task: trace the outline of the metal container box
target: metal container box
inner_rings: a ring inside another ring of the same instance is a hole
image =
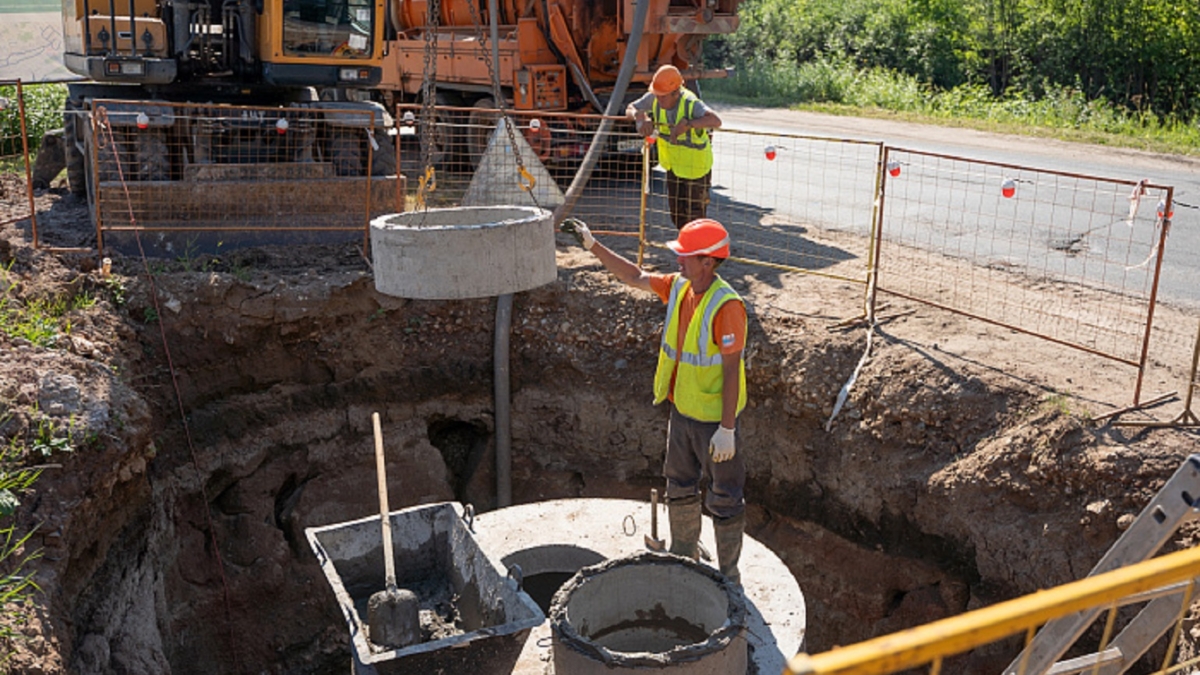
[[[423,642],[402,649],[384,650],[368,642],[367,602],[371,595],[386,588],[379,516],[304,530],[309,542],[331,586],[348,625],[352,642],[354,671],[360,675],[406,673],[468,673],[482,675],[511,673],[531,629],[545,622],[544,613],[512,577],[503,575],[478,546],[467,522],[459,515],[463,507],[451,502],[394,511],[390,515],[397,585],[414,591],[421,600]]]

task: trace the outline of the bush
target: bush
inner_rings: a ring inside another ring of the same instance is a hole
[[[62,84],[33,84],[21,86],[25,101],[26,125],[30,152],[35,153],[45,132],[62,127],[62,113],[64,108],[67,92],[66,86]],[[0,158],[22,154],[20,109],[16,85],[0,86],[0,97],[8,101],[6,108],[0,111]]]

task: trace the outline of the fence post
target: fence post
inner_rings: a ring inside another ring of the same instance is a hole
[[[880,144],[879,157],[876,169],[872,215],[872,224],[868,242],[867,281],[864,302],[864,312],[869,325],[874,323],[877,297],[878,279],[878,268],[880,260],[884,217],[884,201],[886,189],[887,168],[890,149],[886,144]]]
[[[27,127],[26,109],[22,81],[17,78],[16,85],[18,107],[25,173],[26,177],[26,190],[30,213],[32,240],[35,249],[39,248],[38,230],[32,180]]]
[[[1165,207],[1160,218],[1160,229],[1155,268],[1150,292],[1144,338],[1138,363],[1138,371],[1133,400],[1134,405],[1138,406],[1145,372],[1154,315],[1167,236],[1171,224],[1170,216],[1172,209],[1174,186],[1166,187]]]
[[[642,171],[640,186],[639,225],[638,243],[637,264],[639,268],[643,265],[646,245],[646,218],[647,198],[650,188],[650,145],[644,142],[641,149],[642,159],[641,165]]]

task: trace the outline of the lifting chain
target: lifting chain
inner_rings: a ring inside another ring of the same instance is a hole
[[[518,179],[521,188],[529,194],[536,208],[541,208],[533,189],[537,182],[525,166],[520,148],[517,144],[515,136],[515,126],[505,106],[505,98],[501,89],[496,70],[499,64],[493,64],[491,56],[492,49],[486,43],[481,21],[474,0],[468,0],[467,4],[470,12],[478,43],[481,47],[484,62],[492,84],[494,105],[498,108],[503,119],[511,147],[513,151],[517,167]],[[493,20],[499,24],[499,17],[492,17]]]
[[[420,124],[420,138],[423,174],[419,177],[415,208],[422,210],[427,209],[427,194],[436,190],[436,176],[433,159],[437,123],[435,105],[437,90],[436,78],[437,68],[437,29],[439,24],[440,0],[428,0],[426,25],[424,33],[423,76],[421,91],[422,104]],[[450,132],[443,130],[443,135]]]

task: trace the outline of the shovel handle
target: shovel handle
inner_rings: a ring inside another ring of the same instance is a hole
[[[658,541],[658,493],[657,489],[651,489],[651,536],[654,540]]]
[[[384,555],[386,586],[388,591],[396,590],[396,579],[395,574],[387,490],[386,475],[380,417],[376,411],[372,415],[380,508],[382,539],[382,546]]]

